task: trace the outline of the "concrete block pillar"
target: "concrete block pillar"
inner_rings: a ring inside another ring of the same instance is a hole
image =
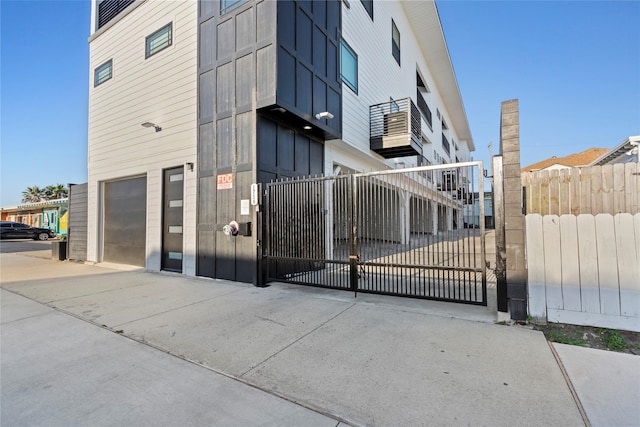
[[[522,185],[520,171],[519,110],[518,99],[502,102],[501,110],[500,145],[500,152],[502,156],[503,168],[504,214],[504,225],[506,245],[506,270],[507,294],[511,318],[515,320],[525,320],[527,316],[526,304],[527,296],[527,274],[525,260],[525,223],[522,208]]]

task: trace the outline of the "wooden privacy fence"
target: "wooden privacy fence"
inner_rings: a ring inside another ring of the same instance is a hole
[[[590,215],[545,215],[532,214],[526,216],[526,242],[529,288],[529,313],[534,319],[555,322],[640,331],[640,213],[633,215],[625,213],[613,216],[608,214]]]
[[[535,213],[543,215],[559,215],[570,214],[574,215],[607,213],[614,215],[618,213],[628,213],[635,214],[640,212],[640,167],[638,163],[620,164],[528,172],[522,173],[522,184],[524,188],[524,197],[527,214]]]

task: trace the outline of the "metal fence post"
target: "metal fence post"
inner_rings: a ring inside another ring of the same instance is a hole
[[[350,264],[350,283],[351,289],[357,297],[358,279],[357,265],[358,259],[357,236],[358,229],[357,224],[357,179],[355,175],[350,175],[351,187],[351,191],[350,216],[350,224],[351,228],[349,266]]]

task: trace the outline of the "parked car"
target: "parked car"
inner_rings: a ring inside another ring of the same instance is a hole
[[[0,221],[0,239],[26,239],[28,238],[36,240],[47,240],[56,237],[55,231],[42,228],[32,227],[25,224],[11,221]]]

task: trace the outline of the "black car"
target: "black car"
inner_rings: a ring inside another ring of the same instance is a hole
[[[26,239],[28,238],[36,240],[47,240],[56,237],[55,231],[42,228],[32,227],[22,223],[7,221],[0,221],[0,239]]]

